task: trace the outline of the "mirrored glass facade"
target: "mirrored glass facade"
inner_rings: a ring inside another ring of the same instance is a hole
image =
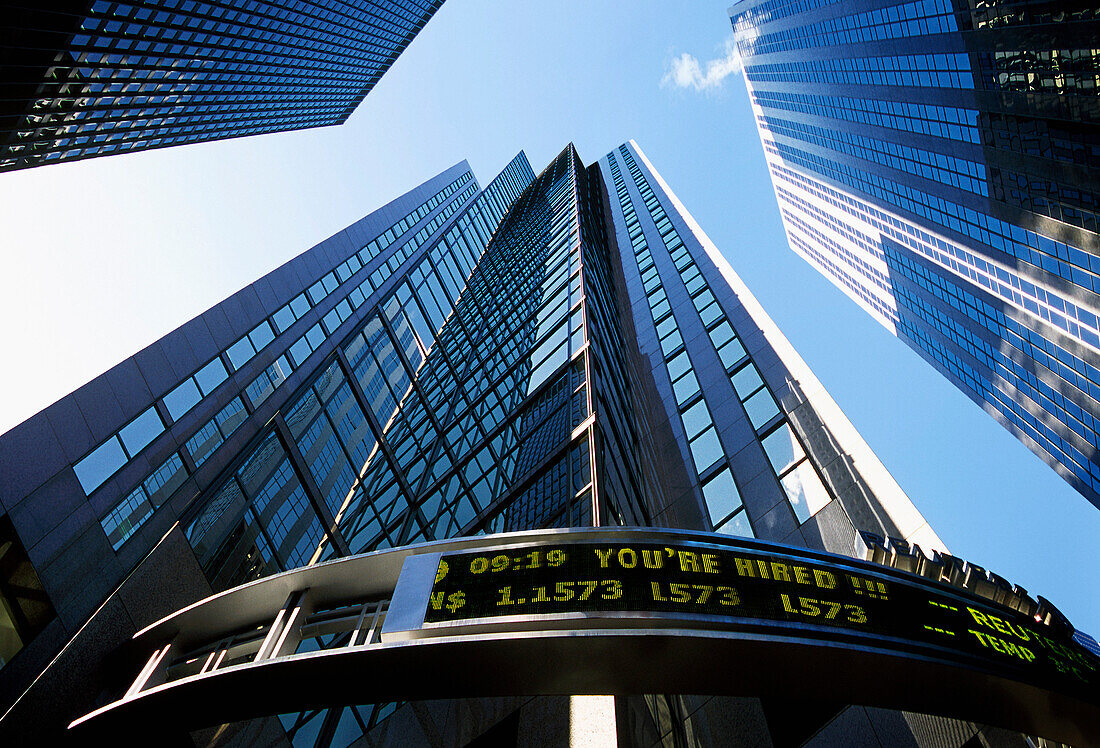
[[[0,7],[0,27],[5,37],[0,49],[0,171],[117,153],[247,135],[343,123],[439,7],[443,0],[298,0],[290,3],[253,0],[132,0],[69,0],[41,3],[25,0]]]
[[[538,528],[631,525],[703,529],[855,555],[858,528],[936,548],[943,546],[636,145],[631,141],[586,167],[571,144],[536,176],[522,152],[484,189],[462,162],[297,257],[0,438],[0,467],[9,478],[0,497],[55,614],[25,650],[26,668],[0,668],[0,683],[26,695],[4,721],[24,719],[52,696],[50,677],[27,681],[27,672],[66,673],[66,656],[84,663],[110,660],[110,636],[83,636],[121,604],[131,625],[114,624],[118,639],[194,600],[271,574],[343,556],[447,537]],[[334,707],[273,717],[263,724],[296,745],[345,745],[388,724],[407,724],[413,706],[393,703]],[[678,696],[637,700],[639,730],[682,735],[689,715]],[[334,646],[336,634],[304,639],[301,652]],[[69,698],[74,715],[100,695],[83,693]]]
[[[847,2],[743,1],[729,10],[759,131],[791,247],[998,420],[1094,504],[1100,506],[1100,256],[1097,216],[1100,179],[1100,83],[1096,54],[1100,5],[1029,0],[970,2],[947,0]]]

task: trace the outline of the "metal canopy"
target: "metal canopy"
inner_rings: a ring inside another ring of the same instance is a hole
[[[660,530],[598,528],[515,533],[425,544],[343,559],[266,578],[200,601],[136,634],[134,644],[151,654],[124,697],[72,723],[73,730],[119,734],[162,731],[165,724],[187,728],[339,704],[418,699],[534,694],[680,693],[820,699],[931,713],[994,724],[1074,744],[1090,744],[1100,723],[1100,661],[1070,639],[1011,609],[916,575],[836,555],[714,534]]]

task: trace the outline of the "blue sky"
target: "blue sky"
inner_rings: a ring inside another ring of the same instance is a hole
[[[952,551],[1056,602],[1079,628],[1100,635],[1100,596],[1091,578],[1100,564],[1100,513],[1012,436],[788,249],[741,77],[728,57],[729,28],[725,3],[694,1],[503,3],[486,0],[449,0],[344,126],[217,142],[0,174],[0,240],[6,267],[0,275],[0,328],[5,364],[0,369],[0,432],[6,430],[275,267],[457,161],[468,159],[483,185],[521,148],[538,171],[571,140],[587,163],[634,137]]]

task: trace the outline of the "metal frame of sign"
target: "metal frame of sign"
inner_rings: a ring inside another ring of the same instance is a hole
[[[82,730],[137,730],[171,722],[191,727],[338,703],[542,693],[702,693],[836,700],[971,719],[1077,744],[1094,743],[1100,719],[1100,660],[1057,628],[952,586],[868,562],[811,550],[706,533],[632,528],[592,528],[518,533],[443,541],[346,558],[269,577],[201,601],[136,634],[134,645],[153,652],[125,696],[73,723]],[[323,633],[343,632],[330,649],[298,652],[300,640]]]
[[[421,639],[435,636],[510,631],[613,627],[677,627],[724,628],[813,637],[838,643],[868,642],[915,654],[948,658],[1001,675],[1075,694],[1100,692],[1099,664],[1093,655],[1062,633],[1027,616],[951,586],[865,562],[832,555],[825,564],[818,552],[733,539],[717,543],[649,541],[639,538],[632,542],[586,539],[504,544],[496,548],[417,555],[406,560],[382,635],[386,641]]]

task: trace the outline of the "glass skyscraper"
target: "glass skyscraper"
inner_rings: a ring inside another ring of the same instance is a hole
[[[25,0],[0,7],[0,85],[0,171],[117,153],[247,135],[343,123],[439,7],[443,0],[297,0],[292,3],[255,0],[132,0],[68,0],[44,3]]]
[[[901,539],[930,551],[944,546],[637,146],[631,141],[586,167],[570,144],[537,177],[522,152],[485,188],[462,162],[310,249],[0,437],[0,530],[11,558],[21,560],[18,590],[0,578],[4,609],[21,613],[4,623],[0,733],[48,735],[112,696],[132,632],[202,597],[278,572],[336,557],[434,539],[533,528],[633,525],[711,530],[850,555],[862,554],[859,529]],[[960,745],[988,728],[919,715],[835,704],[808,708],[776,699],[664,696],[625,699],[623,728],[638,745],[690,740],[722,745],[735,730],[747,742],[804,740],[830,725],[857,740],[902,731],[924,746],[947,724]],[[344,705],[262,719],[221,731],[237,740],[316,745],[432,743],[444,731],[456,745],[538,716],[545,701],[518,696],[492,700]],[[321,636],[305,646],[323,648],[334,643]]]
[[[1096,40],[1100,35],[1097,4],[1031,0],[969,3],[955,0],[840,2],[834,0],[745,0],[729,9],[737,45],[790,247],[952,381],[1096,505],[1100,506],[1100,260],[1097,216],[1100,179],[1100,73]]]

